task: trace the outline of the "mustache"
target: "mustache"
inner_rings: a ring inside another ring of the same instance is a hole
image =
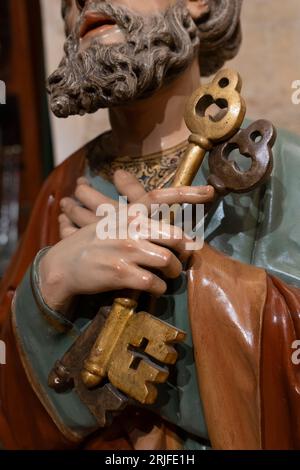
[[[81,24],[84,20],[84,16],[88,13],[94,13],[100,15],[106,16],[113,20],[120,28],[125,34],[131,34],[134,29],[138,33],[140,32],[145,20],[143,16],[137,14],[128,8],[121,5],[119,5],[108,3],[104,0],[102,1],[96,1],[89,3],[89,6],[87,10],[84,9],[79,18],[76,25],[75,30],[75,35],[79,40],[79,32]],[[182,0],[178,1],[182,4]]]

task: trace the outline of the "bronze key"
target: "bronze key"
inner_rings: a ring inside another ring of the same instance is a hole
[[[232,192],[241,193],[250,191],[263,184],[270,175],[273,167],[272,148],[276,139],[276,131],[273,125],[269,122],[265,120],[258,120],[253,123],[246,129],[242,129],[233,137],[229,141],[218,146],[210,153],[209,160],[210,175],[207,181],[220,193]],[[245,171],[239,168],[237,162],[229,159],[231,153],[238,148],[240,154],[251,160],[251,167]]]

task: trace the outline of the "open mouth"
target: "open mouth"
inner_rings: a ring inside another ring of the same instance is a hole
[[[109,17],[98,13],[94,13],[90,12],[85,14],[83,21],[80,28],[80,38],[97,34],[104,32],[116,26],[116,21]]]

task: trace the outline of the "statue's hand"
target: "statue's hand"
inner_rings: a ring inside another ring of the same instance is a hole
[[[64,198],[61,202],[61,208],[62,212],[59,217],[60,236],[63,240],[87,225],[97,222],[99,219],[96,215],[97,210],[100,205],[108,201],[101,193],[90,186],[86,178],[82,177],[78,179],[75,194],[75,198]],[[184,197],[189,197],[191,203],[199,203],[199,195],[203,196],[202,203],[210,202],[214,197],[214,189],[210,186],[203,187],[181,188],[176,190],[166,189],[157,190],[147,193],[142,185],[135,176],[125,171],[120,170],[115,173],[114,180],[115,186],[122,195],[127,196],[129,202],[134,203],[144,203],[150,200],[150,203],[165,203],[166,199],[171,200],[170,204],[177,202],[179,193]],[[171,199],[173,194],[176,195],[176,201]]]
[[[96,214],[97,209],[102,202],[103,204],[103,199],[97,190],[93,189],[89,184],[87,178],[82,177],[77,180],[77,183],[74,198],[68,197],[62,199],[60,204],[62,213],[60,214],[58,219],[61,239],[65,239],[78,231],[79,229],[91,224],[97,222],[98,218]]]
[[[177,278],[183,269],[181,261],[188,258],[191,252],[185,249],[191,241],[180,228],[145,216],[141,224],[143,230],[130,236],[127,230],[136,217],[116,217],[118,235],[120,228],[125,229],[126,239],[99,237],[99,217],[95,223],[95,213],[88,209],[80,210],[80,218],[78,207],[67,202],[65,213],[71,223],[78,225],[87,224],[62,240],[48,251],[40,262],[40,288],[45,301],[51,308],[63,312],[73,297],[80,294],[90,294],[123,289],[134,289],[148,292],[154,295],[162,295],[167,287],[165,281],[152,271],[160,272],[165,278]],[[146,193],[136,178],[125,172],[118,171],[115,178],[115,183],[119,192],[127,196],[130,203],[134,201],[143,204],[149,212],[152,204],[169,204],[193,203],[202,204],[212,200],[214,193],[211,187],[170,188]],[[75,195],[81,203],[95,210],[96,196],[91,188],[84,184],[79,184]],[[108,198],[97,191],[97,206],[108,203],[113,206],[118,214],[119,206],[117,201]],[[87,223],[92,219],[93,223]]]

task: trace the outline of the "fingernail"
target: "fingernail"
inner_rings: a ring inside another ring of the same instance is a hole
[[[203,194],[207,194],[211,192],[212,192],[213,188],[212,186],[203,186],[201,191]]]

